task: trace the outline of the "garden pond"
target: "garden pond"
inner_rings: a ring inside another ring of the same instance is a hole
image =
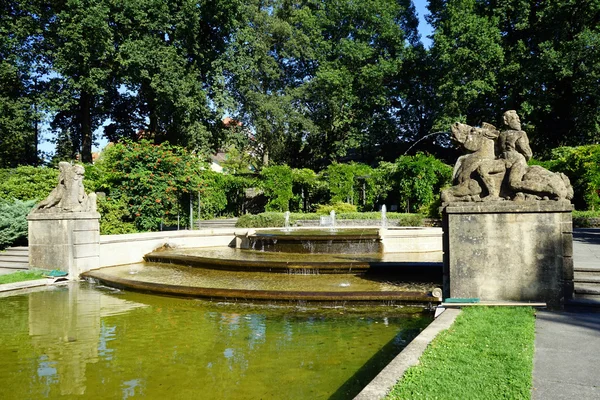
[[[143,398],[218,399],[345,399],[353,397],[432,320],[432,316],[421,309],[375,306],[367,308],[319,308],[299,303],[263,305],[220,303],[204,300],[167,297],[111,289],[86,283],[72,283],[27,293],[13,293],[0,299],[0,399],[102,398],[113,399]]]

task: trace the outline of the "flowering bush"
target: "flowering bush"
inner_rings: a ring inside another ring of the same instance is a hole
[[[189,195],[198,193],[206,189],[206,185],[201,176],[203,168],[208,167],[194,155],[182,148],[164,143],[157,146],[148,141],[143,140],[136,143],[127,141],[106,147],[98,166],[103,170],[104,182],[98,184],[99,187],[108,188],[107,201],[114,199],[127,205],[130,216],[138,229],[145,231],[158,229],[162,223],[169,224],[176,220],[177,214],[186,214],[189,208],[182,205],[183,199],[189,199]]]

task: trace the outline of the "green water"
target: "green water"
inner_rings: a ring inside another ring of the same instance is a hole
[[[381,308],[363,312],[346,309],[321,309],[236,305],[103,290],[84,284],[71,284],[58,288],[0,298],[0,399],[84,398],[89,399],[126,399],[130,398],[165,399],[346,399],[352,397],[432,319],[421,314],[400,314],[400,310]]]

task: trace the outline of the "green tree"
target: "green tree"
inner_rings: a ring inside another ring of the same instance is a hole
[[[501,125],[502,111],[515,108],[521,116],[535,150],[547,156],[552,148],[563,145],[572,145],[597,142],[600,129],[600,90],[597,82],[600,75],[599,49],[600,29],[597,23],[600,13],[600,2],[596,0],[577,1],[563,0],[548,2],[532,2],[524,0],[431,0],[429,4],[429,20],[435,29],[430,58],[435,67],[433,88],[437,94],[437,107],[432,107],[435,121],[434,129],[446,130],[449,123],[460,120],[478,124],[484,121]]]
[[[111,11],[109,1],[74,0],[68,1],[55,0],[50,3],[53,7],[54,15],[46,33],[45,42],[46,53],[54,73],[51,82],[52,101],[56,111],[51,124],[54,130],[70,136],[73,151],[72,158],[79,152],[84,163],[92,163],[93,132],[106,117],[106,98],[108,82],[115,56],[115,46],[110,24]]]
[[[41,95],[45,83],[40,80],[45,68],[41,55],[42,33],[47,21],[47,11],[40,3],[17,0],[5,0],[0,5],[0,167],[14,167],[21,165],[38,163],[38,149],[37,145],[41,122],[41,111],[44,107]]]

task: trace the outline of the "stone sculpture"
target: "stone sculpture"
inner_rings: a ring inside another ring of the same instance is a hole
[[[80,165],[72,165],[67,162],[59,162],[59,171],[58,184],[49,195],[46,199],[39,203],[32,212],[37,213],[81,212],[96,212],[96,197],[95,193],[86,194],[83,187],[84,167]]]
[[[453,186],[442,191],[442,202],[447,203],[461,201],[467,202],[509,200],[517,201],[532,200],[570,200],[573,196],[573,190],[567,176],[561,173],[553,173],[539,166],[528,166],[527,161],[531,158],[532,153],[526,132],[522,130],[519,117],[515,110],[508,110],[504,115],[505,130],[499,131],[491,124],[485,123],[480,127],[472,127],[466,124],[454,123],[451,128],[453,138],[469,153],[457,159],[453,175]]]

